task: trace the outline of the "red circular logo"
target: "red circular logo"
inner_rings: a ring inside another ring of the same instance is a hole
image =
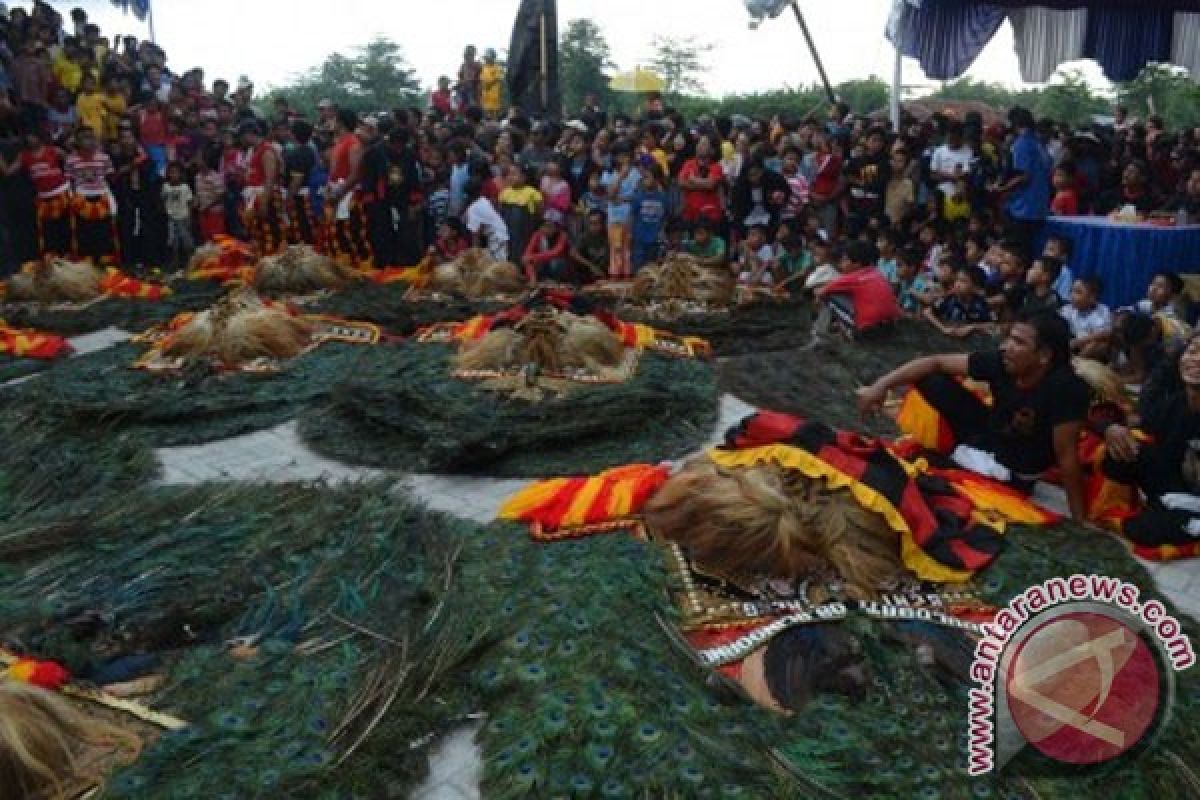
[[[1062,762],[1077,764],[1094,764],[1110,760],[1132,749],[1143,739],[1157,715],[1160,694],[1158,665],[1151,650],[1137,633],[1117,619],[1097,613],[1072,612],[1043,623],[1022,642],[1009,666],[1006,686],[1011,717],[1025,739],[1046,756]]]

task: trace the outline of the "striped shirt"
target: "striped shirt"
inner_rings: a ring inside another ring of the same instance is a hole
[[[113,165],[109,156],[100,150],[90,154],[73,154],[67,157],[66,171],[76,192],[87,195],[101,194],[108,191],[107,178],[113,174]]]

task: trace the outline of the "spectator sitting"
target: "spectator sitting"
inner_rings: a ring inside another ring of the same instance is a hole
[[[574,270],[582,278],[581,282],[588,282],[607,277],[610,254],[607,233],[607,224],[604,212],[600,210],[593,210],[587,215],[584,232],[570,252],[570,258],[574,265],[583,268]]]
[[[924,317],[942,333],[951,336],[964,337],[977,331],[986,329],[992,321],[992,315],[983,294],[986,281],[982,271],[979,267],[964,266],[956,273],[951,291],[934,308],[925,310]]]
[[[435,264],[441,264],[451,262],[468,249],[468,240],[467,233],[458,219],[452,218],[446,218],[439,225],[435,242],[430,248],[429,254],[433,259]]]
[[[547,281],[560,283],[568,282],[570,278],[569,249],[569,242],[562,225],[563,217],[559,211],[548,210],[539,229],[531,236],[522,260],[527,279],[531,284]]]
[[[880,271],[892,286],[898,283],[898,265],[897,258],[900,241],[900,235],[893,229],[887,229],[880,232],[878,236],[876,245],[879,252],[879,260],[877,265]]]
[[[923,270],[923,257],[919,248],[907,247],[899,253],[897,261],[897,281],[894,287],[900,307],[906,314],[915,315],[921,311],[923,301],[931,289],[930,273]]]
[[[840,271],[833,261],[833,248],[825,239],[818,238],[811,241],[810,246],[814,267],[805,280],[804,287],[806,291],[818,291],[841,275]]]
[[[891,287],[876,267],[879,253],[872,243],[854,240],[847,245],[839,264],[841,275],[818,290],[815,294],[822,304],[814,329],[814,341],[818,341],[820,336],[839,326],[848,337],[899,318],[901,314]]]
[[[684,248],[686,253],[695,257],[700,264],[706,266],[724,266],[727,262],[727,249],[725,241],[714,233],[712,225],[707,219],[700,217],[692,226],[692,234],[685,244]]]
[[[812,268],[813,260],[811,253],[806,249],[803,237],[796,233],[789,235],[779,243],[782,249],[776,255],[776,263],[781,283],[794,293],[802,291],[805,280]]]
[[[1027,315],[1045,311],[1057,313],[1063,304],[1062,299],[1053,288],[1062,268],[1062,263],[1058,258],[1044,256],[1033,262],[1026,275],[1026,288],[1019,314]]]
[[[1108,307],[1100,303],[1098,299],[1102,289],[1099,279],[1094,277],[1076,279],[1070,293],[1070,303],[1062,308],[1060,313],[1068,323],[1072,334],[1071,346],[1072,352],[1081,356],[1107,362],[1110,350],[1110,343],[1113,333],[1113,317]]]
[[[543,197],[546,210],[554,210],[562,214],[564,219],[571,209],[571,191],[570,184],[562,177],[560,163],[552,160],[547,163],[544,168],[544,174],[540,183],[540,190]]]
[[[1068,298],[1074,283],[1074,275],[1068,264],[1071,253],[1071,241],[1061,236],[1053,235],[1047,239],[1042,255],[1059,259],[1062,265],[1058,279],[1053,286],[1061,298]]]
[[[775,281],[773,273],[774,261],[774,251],[767,242],[766,227],[762,225],[752,225],[749,229],[745,240],[739,245],[736,259],[733,268],[738,277],[738,284],[745,286],[773,286]]]

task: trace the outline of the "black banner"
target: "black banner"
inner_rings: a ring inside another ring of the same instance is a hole
[[[557,118],[561,116],[561,96],[559,82],[557,0],[522,0],[514,25],[507,61],[507,79],[511,103],[522,109],[525,114]]]

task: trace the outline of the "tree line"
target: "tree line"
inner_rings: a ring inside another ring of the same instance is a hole
[[[1200,87],[1183,69],[1151,64],[1132,82],[1117,85],[1115,97],[1091,87],[1078,71],[1060,72],[1052,83],[1040,88],[1015,90],[966,77],[944,85],[928,96],[934,99],[979,101],[1001,111],[1020,104],[1038,115],[1079,127],[1089,124],[1094,116],[1111,114],[1115,101],[1128,106],[1132,115],[1143,117],[1157,112],[1173,127],[1200,126]],[[377,37],[349,55],[331,54],[323,63],[273,91],[272,96],[286,98],[293,108],[311,114],[321,98],[329,98],[341,107],[363,112],[425,104],[428,98],[398,44],[385,37]],[[689,118],[708,113],[768,118],[777,115],[800,118],[809,114],[822,114],[828,103],[824,90],[818,85],[713,97],[703,84],[712,45],[690,38],[655,36],[647,66],[666,80],[665,101]],[[564,111],[568,116],[582,107],[587,94],[594,94],[611,110],[633,112],[642,100],[639,96],[611,91],[608,82],[617,69],[602,27],[592,19],[571,19],[561,35],[559,59]],[[837,85],[834,92],[859,115],[887,109],[890,84],[874,76]]]

